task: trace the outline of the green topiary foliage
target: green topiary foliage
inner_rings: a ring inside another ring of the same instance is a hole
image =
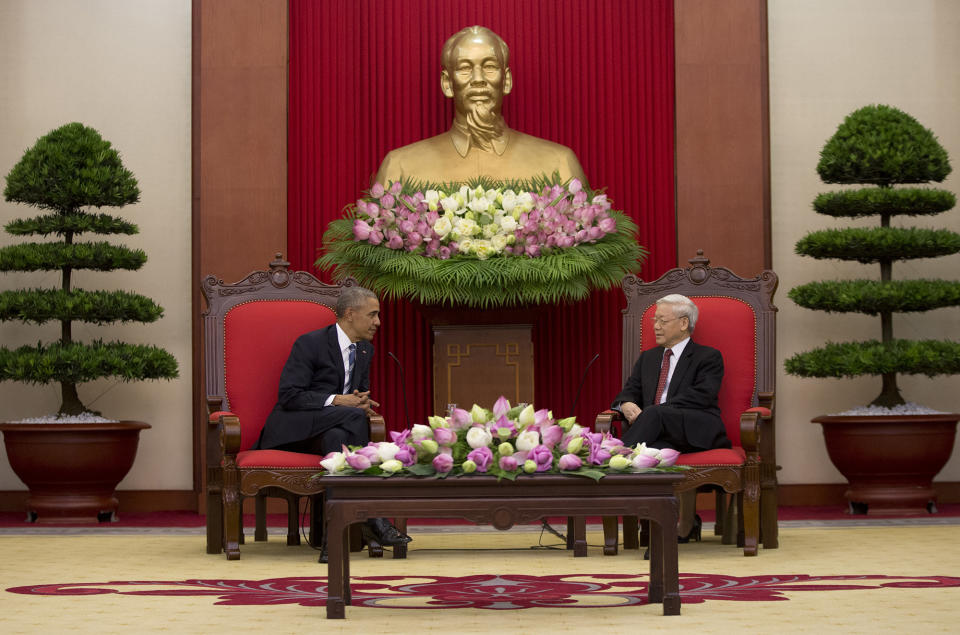
[[[835,217],[881,216],[880,227],[830,229],[811,232],[796,243],[796,253],[819,259],[826,258],[880,264],[880,280],[862,280],[812,282],[793,288],[788,296],[802,307],[831,312],[854,312],[881,316],[881,340],[835,343],[790,357],[784,364],[788,373],[805,377],[854,377],[864,375],[881,375],[883,388],[872,404],[888,407],[904,403],[896,382],[897,373],[935,375],[960,373],[960,343],[948,341],[907,341],[893,338],[892,315],[897,312],[916,312],[960,306],[960,282],[939,280],[892,280],[893,262],[960,254],[960,234],[948,230],[890,227],[892,216],[938,214],[953,208],[956,202],[954,193],[928,188],[894,188],[899,185],[942,181],[951,171],[947,154],[931,133],[910,116],[892,107],[880,105],[862,108],[849,115],[823,148],[817,169],[823,181],[830,183],[871,184],[875,186],[821,194],[814,201],[815,212]]]
[[[4,228],[13,236],[54,236],[60,240],[13,245],[0,249],[0,272],[61,271],[60,289],[20,289],[0,293],[0,321],[16,320],[38,324],[59,320],[62,329],[59,341],[14,349],[0,348],[0,380],[40,384],[59,381],[61,388],[60,414],[79,414],[89,409],[78,398],[77,383],[109,377],[124,381],[177,378],[177,363],[171,354],[157,347],[116,342],[75,342],[72,336],[72,321],[100,324],[123,322],[154,322],[162,316],[163,309],[144,295],[123,291],[94,291],[72,288],[71,281],[73,270],[111,271],[119,269],[139,270],[147,260],[144,251],[106,242],[78,242],[74,238],[86,233],[105,235],[138,233],[136,225],[104,213],[90,213],[85,207],[119,207],[139,201],[139,190],[133,174],[123,166],[119,154],[94,130],[76,122],[60,127],[41,138],[9,172],[4,193],[6,200],[52,211],[39,217],[9,221]]]
[[[823,182],[849,184],[866,183],[884,186],[899,183],[912,183],[941,182],[951,171],[948,156],[933,134],[911,116],[893,107],[882,105],[870,105],[862,108],[850,114],[823,148],[817,170]]]
[[[814,201],[814,210],[819,213],[836,217],[859,217],[886,214],[891,215],[931,215],[938,214],[953,208],[956,203],[956,197],[953,193],[944,190],[927,188],[866,188],[819,194]]]
[[[876,227],[872,228],[851,228],[823,230],[812,232],[797,242],[795,249],[796,253],[818,259],[835,259],[861,262],[865,264],[880,262],[928,258],[950,255],[960,252],[960,235],[952,231],[915,228]]]
[[[938,308],[960,306],[960,282],[931,279],[921,280],[903,280],[883,282],[876,280],[850,280],[811,282],[791,289],[787,296],[799,305],[811,309],[832,312],[853,312],[876,315],[886,312],[920,312]]]

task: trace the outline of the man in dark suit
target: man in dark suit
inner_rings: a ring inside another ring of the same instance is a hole
[[[657,347],[642,352],[623,388],[613,401],[612,408],[619,410],[630,425],[621,438],[628,447],[643,443],[652,448],[671,448],[681,452],[692,452],[731,447],[720,415],[718,397],[724,370],[721,353],[716,349],[698,344],[691,339],[698,317],[698,308],[684,295],[670,294],[657,301],[653,325]],[[681,501],[681,521],[678,534],[687,537],[695,530],[699,539],[699,526],[695,527],[692,500]]]
[[[341,291],[336,307],[337,323],[302,335],[295,341],[280,378],[277,403],[267,419],[256,447],[260,449],[274,449],[323,455],[341,450],[343,445],[362,446],[370,442],[367,416],[379,403],[370,398],[369,369],[374,350],[371,341],[381,323],[379,301],[374,293],[362,287],[348,287]],[[377,518],[367,522],[383,545],[405,544],[411,540],[384,519]]]

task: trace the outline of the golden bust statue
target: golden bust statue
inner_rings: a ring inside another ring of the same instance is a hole
[[[442,50],[441,88],[444,95],[454,100],[455,116],[451,129],[445,133],[392,150],[385,157],[374,180],[382,184],[404,178],[431,183],[459,182],[483,175],[498,180],[527,179],[543,174],[550,176],[557,171],[563,181],[576,177],[586,184],[586,180],[576,155],[566,146],[508,129],[501,113],[503,98],[512,91],[513,79],[508,63],[509,52],[506,42],[486,27],[474,26],[459,31],[448,39]]]

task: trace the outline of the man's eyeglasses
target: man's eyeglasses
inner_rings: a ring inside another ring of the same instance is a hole
[[[661,326],[665,324],[681,318],[678,317],[668,319],[664,319],[659,317],[654,317],[652,320],[655,326]],[[683,315],[679,317],[684,317]]]

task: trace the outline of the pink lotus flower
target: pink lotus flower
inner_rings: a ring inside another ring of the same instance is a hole
[[[381,462],[380,454],[378,449],[375,445],[371,444],[357,450],[356,454],[362,455],[368,458],[373,464]]]
[[[576,470],[582,467],[582,461],[579,456],[572,454],[564,454],[559,458],[558,465],[559,469],[569,471]]]
[[[660,450],[661,459],[658,465],[662,467],[674,465],[680,453],[680,452],[670,448],[664,448]]]
[[[606,233],[613,233],[616,229],[616,222],[614,218],[608,216],[599,221],[599,228]]]
[[[440,446],[447,447],[451,446],[458,440],[455,432],[449,428],[437,427],[439,428],[434,429],[434,438]]]
[[[390,193],[395,196],[400,194],[402,190],[402,182],[396,181],[391,184],[389,189]]]
[[[508,456],[504,456],[500,457],[499,464],[500,469],[507,472],[512,472],[518,470],[518,465],[517,458],[513,455]]]
[[[439,473],[446,473],[450,472],[454,464],[452,456],[445,454],[439,454],[433,459],[432,464],[435,470]]]
[[[527,455],[527,460],[533,460],[536,464],[536,472],[548,471],[552,466],[553,460],[553,454],[551,449],[545,445],[541,444],[533,448]]]
[[[380,204],[383,209],[388,210],[393,209],[396,204],[395,198],[392,194],[386,193],[380,199]]]
[[[543,445],[552,448],[558,444],[562,438],[564,431],[559,425],[549,424],[548,425],[540,427],[540,431]]]
[[[494,417],[498,419],[504,416],[510,408],[510,403],[505,397],[501,395],[497,400],[494,405],[492,410]]]
[[[383,235],[381,231],[372,231],[369,236],[368,239],[371,244],[378,245],[383,241]]]
[[[382,197],[385,191],[383,185],[379,183],[375,183],[371,188],[369,192],[373,198],[378,199]]]
[[[394,458],[402,463],[403,467],[409,467],[417,462],[417,455],[415,449],[408,445],[402,445]]]
[[[468,411],[460,408],[454,408],[449,419],[452,429],[457,430],[466,428],[472,425],[472,420]]]
[[[632,458],[632,466],[636,469],[649,468],[657,466],[659,462],[657,458],[646,454],[638,454]]]
[[[493,461],[493,453],[489,447],[482,447],[472,450],[467,456],[467,460],[473,461],[476,465],[477,471],[486,473]]]
[[[362,471],[370,468],[372,464],[369,458],[361,454],[354,452],[350,452],[346,454],[346,461],[349,466],[355,470]]]
[[[353,228],[354,235],[357,240],[367,240],[369,237],[371,232],[371,228],[369,224],[360,219],[356,219]]]
[[[400,236],[396,234],[390,238],[387,245],[391,249],[398,250],[403,247],[403,241]]]

